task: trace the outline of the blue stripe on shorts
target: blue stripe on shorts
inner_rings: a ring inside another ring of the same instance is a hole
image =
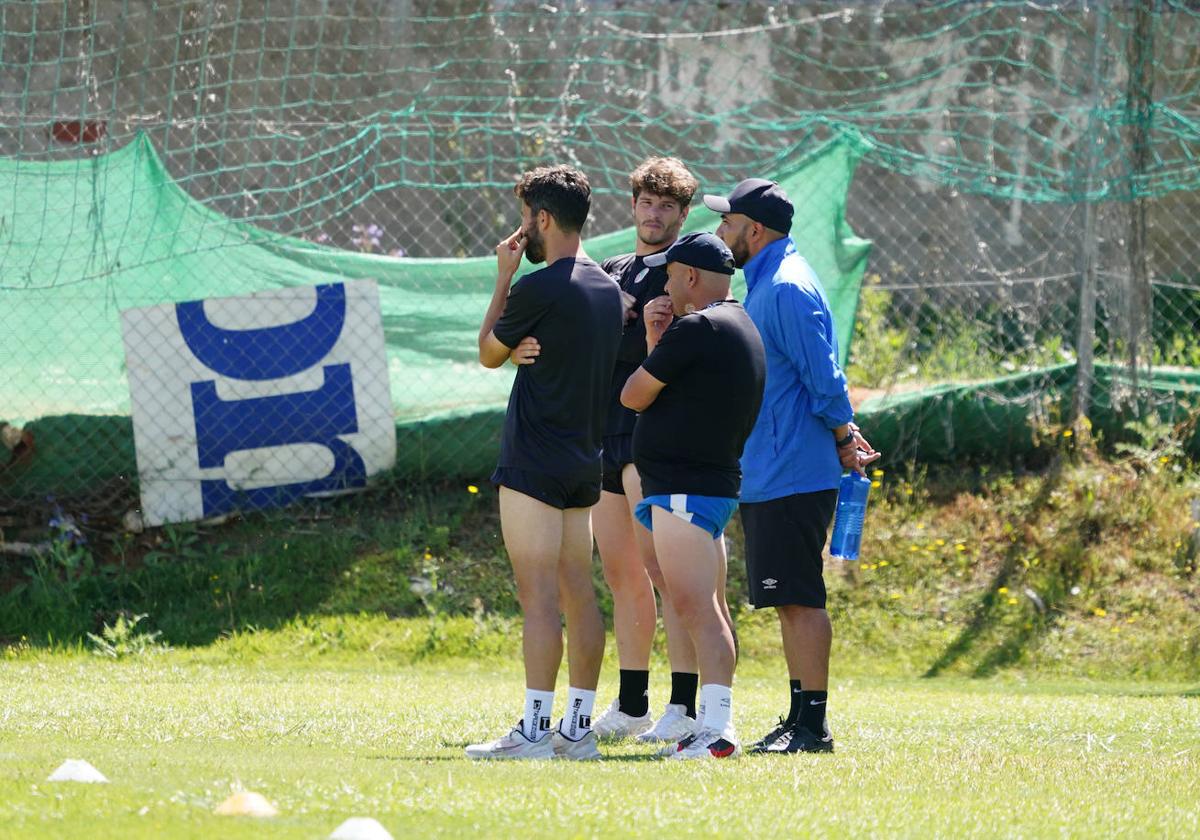
[[[680,494],[646,496],[638,505],[635,512],[638,521],[652,532],[652,508],[656,506],[662,508],[708,532],[716,539],[721,536],[726,525],[739,505],[736,498]]]

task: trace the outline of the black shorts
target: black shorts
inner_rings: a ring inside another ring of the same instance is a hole
[[[604,437],[602,447],[602,490],[623,495],[625,494],[622,478],[623,470],[626,465],[633,463],[632,442],[632,434],[608,436]]]
[[[491,478],[492,483],[498,486],[503,486],[531,497],[560,510],[571,508],[585,508],[593,506],[600,498],[600,482],[594,478],[582,480],[568,477],[555,476],[544,473],[504,467],[497,467]]]
[[[823,578],[823,551],[837,501],[837,491],[832,489],[810,493],[798,494],[758,503],[741,503],[740,509],[745,540],[746,569],[750,601],[755,608],[796,605],[823,609],[826,604],[826,590]]]

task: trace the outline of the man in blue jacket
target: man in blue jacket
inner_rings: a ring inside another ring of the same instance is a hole
[[[751,604],[756,608],[775,607],[780,620],[783,646],[789,672],[791,702],[788,717],[749,750],[760,753],[832,752],[834,743],[825,722],[832,627],[827,613],[822,554],[835,507],[842,469],[859,471],[879,457],[855,426],[845,377],[837,361],[837,343],[829,304],[820,282],[789,236],[794,209],[783,190],[770,180],[748,179],[739,183],[728,197],[706,195],[703,203],[723,216],[716,234],[726,243],[747,280],[745,309],[763,337],[767,361],[767,376],[762,406],[742,455],[741,517],[746,540],[746,565]]]

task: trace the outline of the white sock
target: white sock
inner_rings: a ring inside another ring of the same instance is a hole
[[[707,684],[701,686],[701,693],[704,710],[703,727],[721,734],[732,727],[732,698],[731,687],[717,684]]]
[[[538,740],[548,733],[551,725],[554,691],[544,691],[527,688],[523,721],[523,733],[531,740]]]
[[[696,715],[696,724],[695,731],[700,731],[703,727],[705,716],[705,706],[703,696],[702,696],[697,704]]]
[[[567,707],[562,721],[561,728],[562,733],[572,740],[578,740],[586,735],[591,729],[591,720],[596,694],[595,690],[586,690],[573,687],[569,687],[567,701]]]

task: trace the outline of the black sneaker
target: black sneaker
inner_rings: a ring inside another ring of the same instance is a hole
[[[778,725],[760,740],[751,745],[747,751],[750,754],[760,754],[766,752],[769,747],[785,732],[790,728],[783,717],[779,717]]]
[[[807,752],[805,753],[832,753],[834,749],[834,743],[827,726],[822,735],[818,735],[798,722],[776,738],[763,752],[770,754]]]

